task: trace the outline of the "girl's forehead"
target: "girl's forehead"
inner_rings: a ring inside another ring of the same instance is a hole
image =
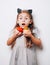
[[[20,16],[25,16],[30,17],[30,15],[28,14],[29,13],[23,12],[18,15]]]

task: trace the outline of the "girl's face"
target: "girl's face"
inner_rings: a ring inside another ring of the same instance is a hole
[[[30,15],[27,13],[23,13],[23,12],[18,15],[17,23],[18,23],[20,27],[24,28],[26,26],[30,26],[28,25],[32,23],[31,22]]]

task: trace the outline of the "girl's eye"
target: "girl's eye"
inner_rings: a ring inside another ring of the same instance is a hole
[[[24,18],[27,20],[29,18]]]
[[[21,19],[23,18],[18,18]]]

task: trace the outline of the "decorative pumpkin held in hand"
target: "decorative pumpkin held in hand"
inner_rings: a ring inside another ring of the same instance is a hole
[[[20,27],[16,27],[16,28],[19,32],[23,32],[23,28]]]
[[[25,25],[24,30],[28,30],[28,27],[26,26]]]
[[[23,30],[28,30],[28,27],[25,26],[24,29],[20,27],[16,27],[16,28],[19,32],[23,32]]]

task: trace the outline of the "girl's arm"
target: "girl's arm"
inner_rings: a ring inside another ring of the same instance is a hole
[[[37,38],[31,34],[30,36],[33,43],[40,47],[41,47],[41,40]]]
[[[24,30],[23,34],[24,34],[25,37],[30,37],[33,43],[34,44],[41,48],[42,48],[42,46],[40,38],[38,38],[32,34],[30,30]]]
[[[10,45],[16,40],[17,36],[15,34],[7,40],[7,45],[9,46]]]
[[[8,46],[12,44],[17,38],[18,37],[21,35],[21,32],[20,32],[16,30],[15,30],[13,34],[9,39],[8,37],[7,44]]]

